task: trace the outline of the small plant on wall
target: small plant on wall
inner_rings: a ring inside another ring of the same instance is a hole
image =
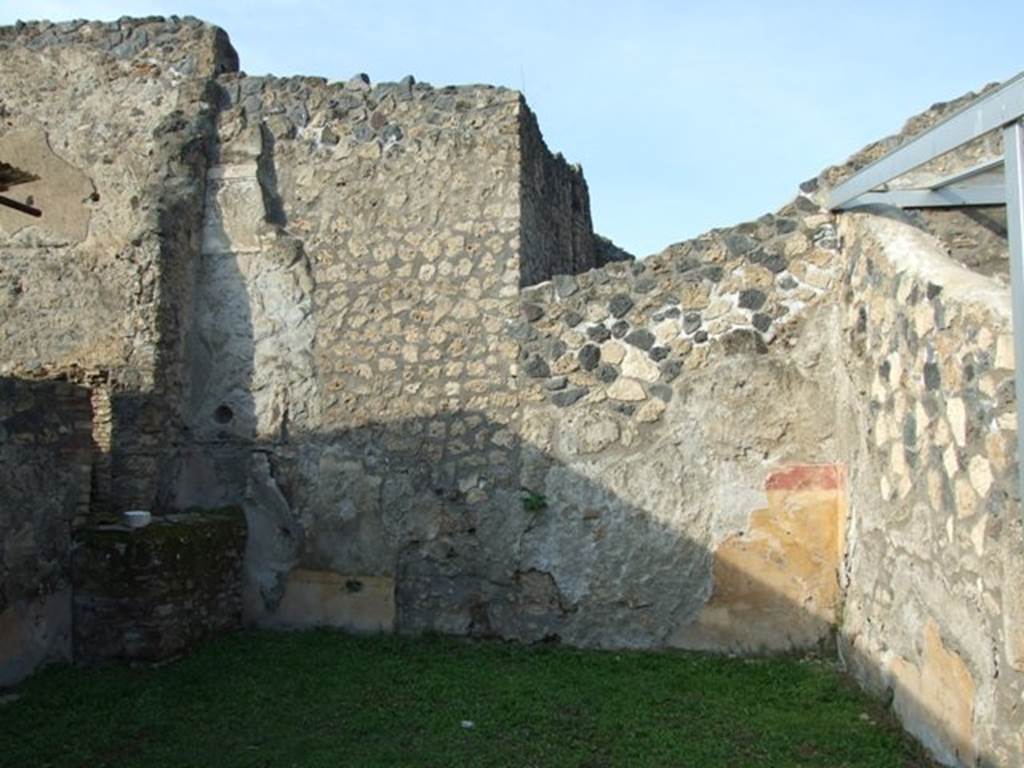
[[[522,504],[525,511],[536,514],[542,511],[548,507],[548,501],[544,495],[533,492],[526,492],[522,497]]]

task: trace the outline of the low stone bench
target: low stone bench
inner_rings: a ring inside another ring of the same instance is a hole
[[[245,514],[237,507],[208,512],[185,513],[155,517],[152,523],[139,529],[120,524],[96,525],[78,533],[74,547],[74,656],[77,661],[120,659],[155,661],[185,654],[208,636],[239,627],[242,613],[241,580],[246,534]]]

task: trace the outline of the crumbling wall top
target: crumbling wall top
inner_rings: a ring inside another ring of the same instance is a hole
[[[224,30],[192,17],[168,17],[153,16],[142,18],[123,17],[111,22],[76,20],[55,23],[48,21],[18,22],[13,25],[0,27],[0,47],[14,45],[23,46],[32,50],[76,46],[92,47],[121,60],[141,60],[151,64],[167,66],[181,75],[219,74],[238,70],[238,56]]]

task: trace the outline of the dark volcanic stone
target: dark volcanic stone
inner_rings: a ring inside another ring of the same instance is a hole
[[[599,348],[593,344],[587,344],[580,349],[578,353],[578,359],[580,366],[583,370],[590,371],[595,369],[599,364],[601,353]]]
[[[681,259],[676,266],[676,271],[679,273],[686,273],[695,270],[701,266],[701,261],[691,256]]]
[[[924,366],[924,379],[925,385],[928,390],[938,390],[941,385],[941,377],[939,367],[936,363],[926,363]]]
[[[527,361],[524,367],[527,376],[534,378],[547,378],[550,374],[550,368],[548,364],[543,358],[536,356],[532,356]]]
[[[670,351],[667,347],[657,346],[649,350],[648,354],[651,359],[655,361],[660,361],[666,358],[669,354]]]
[[[655,338],[653,333],[646,329],[635,329],[625,336],[625,341],[630,344],[643,350],[649,350],[654,344]]]
[[[756,242],[746,235],[735,233],[731,233],[724,236],[724,241],[727,248],[733,255],[738,256],[748,253],[756,248]]]
[[[768,330],[772,323],[773,319],[770,315],[763,313],[755,313],[752,318],[752,324],[757,330],[763,333]]]
[[[622,318],[633,306],[633,301],[627,294],[618,294],[609,300],[609,311],[614,318]]]
[[[747,309],[756,310],[761,308],[765,304],[767,297],[763,291],[756,289],[745,289],[739,293],[739,307]]]
[[[536,322],[544,316],[544,312],[543,308],[535,304],[525,304],[521,306],[523,314],[529,322]]]
[[[600,380],[605,383],[610,383],[616,380],[619,375],[619,371],[616,366],[609,364],[603,364],[598,367],[597,375]]]
[[[661,377],[664,381],[669,382],[673,381],[682,372],[682,362],[678,360],[670,360],[665,362],[661,366]]]
[[[792,276],[788,275],[780,280],[778,284],[780,289],[788,291],[794,289],[799,286],[797,282]]]
[[[541,343],[540,347],[545,358],[553,360],[559,358],[567,351],[568,347],[565,341],[559,338],[547,339]]]
[[[634,290],[638,293],[644,294],[649,292],[655,288],[657,284],[656,279],[650,275],[644,275],[637,279],[634,285]]]
[[[725,353],[730,355],[737,354],[752,353],[763,354],[768,352],[767,346],[760,334],[751,329],[735,329],[722,337],[721,342]]]
[[[720,266],[716,265],[712,265],[701,268],[698,272],[700,278],[705,279],[711,282],[716,283],[720,282],[724,275],[724,269]]]
[[[568,310],[563,316],[563,320],[566,326],[572,328],[583,322],[583,316],[579,313],[573,310]]]
[[[707,331],[701,330],[694,334],[693,338],[695,343],[699,343],[698,344],[707,342],[709,337]]]
[[[361,123],[354,129],[353,134],[355,139],[360,142],[368,142],[375,136],[373,129],[366,123]]]
[[[797,229],[799,225],[796,220],[788,218],[779,218],[775,220],[777,234],[783,235],[791,233]]]
[[[565,275],[559,274],[552,277],[552,282],[556,295],[561,299],[565,299],[577,292],[578,286],[576,279],[571,275]]]
[[[629,332],[629,324],[625,321],[620,320],[612,325],[611,332],[612,336],[618,339],[623,337]]]
[[[589,339],[598,343],[603,342],[611,338],[611,333],[604,325],[595,325],[587,328],[586,332]]]
[[[536,330],[526,322],[515,322],[509,326],[509,335],[514,339],[521,342],[527,342],[535,340],[537,336]]]
[[[805,196],[802,195],[797,197],[794,203],[796,208],[800,211],[808,213],[816,213],[820,211],[819,207],[816,203]]]
[[[562,390],[551,395],[551,402],[559,407],[566,407],[576,402],[588,393],[588,389],[584,387]]]
[[[395,143],[401,141],[404,135],[401,127],[394,125],[387,125],[383,130],[381,134],[382,140],[386,143]]]
[[[652,395],[666,403],[670,402],[672,398],[673,392],[672,388],[665,384],[655,384],[648,387]]]
[[[700,328],[702,320],[701,315],[695,312],[691,312],[684,315],[683,325],[683,329],[685,333],[691,334]]]
[[[782,256],[776,255],[771,255],[764,260],[762,264],[763,266],[774,274],[778,274],[786,270],[788,266],[788,262]]]

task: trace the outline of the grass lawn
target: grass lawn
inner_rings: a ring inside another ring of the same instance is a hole
[[[457,768],[461,766],[684,767],[799,766],[906,768],[931,765],[874,704],[824,662],[783,659],[738,660],[684,653],[614,653],[439,638],[355,637],[327,631],[304,633],[245,632],[214,641],[190,658],[159,668],[112,666],[97,669],[49,668],[17,688],[18,699],[0,705],[0,766],[114,766],[177,767],[404,766]]]

